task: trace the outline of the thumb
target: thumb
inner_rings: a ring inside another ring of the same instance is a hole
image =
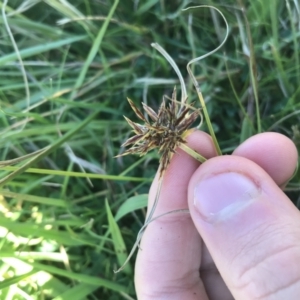
[[[245,158],[234,156],[224,156],[210,159],[201,166],[194,174],[189,185],[189,207],[193,221],[208,249],[222,277],[235,299],[298,299],[300,292],[300,215],[298,211],[287,197],[265,171],[255,163]]]

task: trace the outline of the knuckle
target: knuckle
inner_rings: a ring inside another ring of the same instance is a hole
[[[163,280],[163,282],[156,282],[156,285],[152,280],[152,284],[150,286],[146,286],[138,291],[138,299],[142,299],[146,300],[150,299],[154,300],[155,299],[178,299],[180,295],[184,295],[189,293],[191,291],[195,290],[199,284],[199,271],[195,270],[190,272],[182,273],[178,272],[178,276],[173,277],[171,280]]]
[[[238,253],[234,258],[232,263],[235,275],[232,280],[234,290],[242,291],[252,299],[262,300],[265,299],[283,299],[274,296],[284,291],[295,287],[299,288],[298,293],[300,292],[300,269],[296,263],[300,259],[299,230],[289,225],[289,229],[272,224],[263,228],[256,229],[260,233],[249,234],[253,239],[247,238],[242,247],[240,248]]]

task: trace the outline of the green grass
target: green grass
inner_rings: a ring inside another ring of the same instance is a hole
[[[53,299],[57,300],[106,299],[135,299],[133,279],[134,258],[123,272],[114,275],[113,270],[120,266],[130,249],[143,222],[148,190],[158,165],[158,155],[152,152],[141,158],[132,156],[113,158],[121,151],[120,146],[131,133],[123,117],[135,118],[126,100],[127,95],[138,105],[143,101],[156,109],[165,94],[170,96],[175,84],[179,88],[179,81],[169,64],[149,45],[156,41],[174,58],[187,82],[189,101],[198,100],[187,74],[186,65],[188,61],[217,47],[225,36],[225,25],[221,17],[206,8],[182,13],[181,9],[188,6],[188,1],[147,0],[143,1],[103,1],[13,0],[6,5],[4,0],[0,5],[4,11],[0,18],[0,104],[0,158],[1,162],[0,193],[0,299]],[[299,150],[300,142],[299,124],[300,112],[300,15],[298,2],[273,0],[271,5],[264,1],[208,1],[202,4],[214,5],[224,13],[230,26],[229,39],[223,49],[192,67],[204,96],[215,133],[223,153],[227,154],[248,137],[258,132],[271,131],[281,132],[294,140]],[[298,172],[286,189],[296,205],[300,189]],[[239,8],[244,4],[246,8],[244,16]],[[25,156],[39,150],[34,156]],[[201,129],[208,131],[205,123]]]

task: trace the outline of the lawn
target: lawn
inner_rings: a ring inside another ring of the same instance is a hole
[[[0,137],[1,141],[0,214],[0,299],[10,300],[25,299],[85,300],[104,299],[135,299],[133,276],[135,256],[121,273],[115,274],[114,270],[124,262],[144,221],[148,190],[158,166],[159,155],[154,150],[141,157],[132,155],[114,158],[125,151],[120,145],[131,136],[131,130],[123,116],[138,121],[125,98],[130,97],[139,108],[143,101],[156,110],[165,96],[170,97],[175,85],[180,95],[180,82],[175,72],[165,58],[150,45],[154,42],[160,44],[176,62],[187,85],[188,103],[195,101],[195,106],[200,107],[196,92],[186,70],[186,65],[191,59],[204,55],[217,47],[226,35],[226,23],[214,9],[200,8],[183,12],[184,7],[203,4],[213,5],[223,13],[229,25],[228,38],[225,44],[219,51],[193,65],[192,69],[201,88],[216,137],[223,154],[229,154],[243,141],[256,133],[270,131],[279,132],[293,139],[299,150],[300,140],[300,3],[296,0],[272,0],[272,5],[267,1],[222,0],[201,2],[153,0],[68,1],[52,0],[1,1],[0,78]],[[285,189],[296,205],[300,207],[299,171]],[[205,121],[200,129],[209,131]]]

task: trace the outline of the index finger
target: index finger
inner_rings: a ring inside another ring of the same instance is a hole
[[[201,239],[195,228],[190,216],[186,214],[177,213],[167,215],[157,219],[148,225],[142,240],[141,249],[138,254],[136,263],[135,282],[137,294],[139,299],[145,299],[149,298],[153,299],[172,294],[172,299],[195,299],[195,293],[199,299],[207,299],[206,294],[199,275],[199,271],[201,256]],[[190,178],[200,164],[196,160],[181,150],[177,149],[171,160],[163,179],[161,192],[157,206],[153,217],[175,210],[188,208],[187,199],[187,189]],[[217,155],[210,136],[204,132],[194,131],[187,138],[188,146],[208,159]],[[158,173],[150,189],[148,207],[151,208],[155,199],[158,183]]]

